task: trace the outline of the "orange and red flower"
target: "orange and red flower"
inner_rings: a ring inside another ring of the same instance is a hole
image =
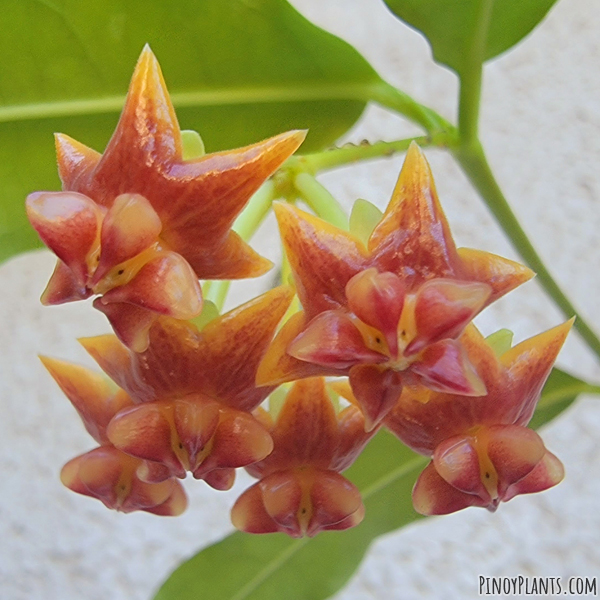
[[[289,320],[275,339],[260,367],[257,380],[259,385],[270,385],[317,375],[349,375],[353,391],[365,414],[367,426],[374,427],[395,404],[404,385],[420,383],[433,390],[473,396],[485,395],[485,386],[457,340],[464,327],[486,306],[531,277],[533,273],[524,266],[485,252],[455,247],[444,215],[438,201],[430,169],[418,146],[414,143],[410,148],[389,206],[370,236],[366,246],[353,235],[286,204],[279,204],[275,208],[283,241],[304,310]]]
[[[254,384],[257,366],[293,296],[292,290],[283,285],[210,322],[200,332],[193,324],[166,318],[158,319],[150,329],[150,342],[147,350],[139,354],[128,349],[111,334],[81,340],[82,344],[103,369],[133,400],[133,405],[116,412],[107,427],[106,434],[112,444],[126,454],[146,461],[140,475],[145,481],[160,482],[173,476],[183,478],[188,471],[217,489],[228,489],[234,483],[235,469],[265,458],[272,450],[273,444],[267,429],[250,414],[272,391],[272,387],[256,388]]]
[[[182,513],[187,505],[187,498],[182,486],[176,479],[168,478],[159,483],[149,483],[139,476],[144,468],[144,461],[130,456],[115,448],[108,438],[107,433],[108,424],[115,414],[133,405],[134,401],[123,391],[110,384],[108,379],[85,368],[62,361],[44,357],[42,361],[50,373],[77,410],[87,430],[100,446],[69,461],[61,470],[61,480],[65,486],[78,493],[99,499],[109,508],[125,512],[140,510],[166,516],[176,516]]]
[[[364,516],[364,507],[358,489],[339,473],[349,467],[375,432],[365,432],[363,415],[356,406],[351,405],[337,412],[328,393],[324,378],[311,378],[294,383],[276,415],[259,408],[255,414],[270,432],[274,445],[272,453],[264,459],[247,467],[247,471],[260,480],[243,493],[232,508],[232,522],[238,529],[252,533],[283,532],[293,537],[314,536],[320,531],[347,529],[360,523]],[[338,384],[336,390],[346,387]],[[349,389],[343,393],[350,395]]]
[[[436,392],[420,386],[406,386],[397,403],[384,421],[385,425],[406,444],[414,450],[433,459],[417,480],[413,492],[413,501],[416,511],[426,515],[451,513],[469,506],[482,506],[495,511],[500,501],[507,501],[519,494],[538,492],[553,486],[562,480],[565,471],[559,460],[545,448],[544,443],[536,432],[526,427],[532,416],[543,386],[573,322],[570,321],[518,344],[498,357],[473,325],[469,325],[461,336],[460,341],[487,388],[486,396],[472,397]]]
[[[64,192],[35,192],[28,197],[26,206],[29,219],[43,241],[59,257],[56,269],[42,297],[44,304],[58,304],[97,295],[94,306],[106,314],[120,340],[138,352],[147,347],[149,328],[160,314],[188,320],[201,312],[202,300],[198,279],[233,279],[258,276],[270,268],[270,262],[256,254],[230,227],[254,192],[298,147],[306,132],[292,131],[244,148],[210,154],[191,160],[183,160],[180,129],[157,60],[147,46],[137,64],[119,123],[103,155],[60,133],[56,137],[58,164]]]

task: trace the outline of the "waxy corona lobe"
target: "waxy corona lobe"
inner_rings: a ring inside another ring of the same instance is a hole
[[[254,252],[230,227],[254,192],[302,143],[306,132],[292,131],[244,148],[210,154],[191,160],[183,160],[180,129],[157,60],[147,46],[141,55],[132,78],[124,108],[117,127],[104,153],[100,154],[65,135],[56,134],[56,149],[63,192],[37,192],[28,196],[27,209],[29,219],[43,241],[59,258],[56,269],[42,297],[44,304],[58,304],[97,295],[94,306],[106,314],[120,340],[136,351],[144,350],[147,345],[149,328],[160,314],[188,320],[201,312],[202,300],[198,279],[235,279],[262,275],[272,264]]]
[[[315,375],[349,375],[353,391],[365,415],[368,427],[373,427],[383,419],[398,399],[403,385],[420,383],[433,390],[476,396],[485,395],[485,385],[467,358],[457,338],[468,322],[490,303],[530,278],[534,274],[526,267],[486,252],[469,249],[456,249],[438,199],[430,169],[418,146],[413,143],[409,150],[390,203],[383,217],[371,233],[366,246],[350,233],[340,230],[317,218],[285,204],[276,205],[277,218],[303,310],[285,324],[259,367],[258,385],[271,385]]]

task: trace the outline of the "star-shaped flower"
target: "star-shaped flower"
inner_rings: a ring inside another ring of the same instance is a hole
[[[81,343],[103,369],[133,400],[135,404],[116,413],[107,428],[107,437],[114,446],[129,455],[146,461],[142,476],[146,481],[159,482],[173,476],[184,478],[187,470],[217,489],[228,489],[234,483],[235,469],[265,458],[272,450],[273,444],[267,429],[250,414],[272,391],[272,387],[256,388],[254,381],[258,364],[271,340],[277,325],[289,306],[294,293],[288,286],[281,286],[210,322],[200,331],[193,324],[162,317],[150,328],[150,342],[147,350],[139,354],[129,350],[112,335],[82,339]]]
[[[173,478],[168,478],[159,483],[149,483],[143,479],[144,461],[132,457],[115,448],[108,439],[106,430],[111,419],[116,413],[133,405],[133,400],[122,390],[117,389],[104,377],[88,369],[62,361],[43,357],[42,362],[77,410],[87,430],[100,446],[69,461],[61,470],[61,480],[66,487],[78,493],[99,499],[109,508],[124,512],[140,510],[166,516],[176,516],[182,513],[187,505],[187,498],[181,484]]]
[[[244,148],[210,154],[191,160],[183,160],[181,133],[157,60],[147,46],[141,55],[132,78],[124,108],[116,129],[103,155],[63,134],[56,135],[57,158],[64,192],[37,192],[28,196],[27,209],[29,219],[43,241],[59,258],[55,271],[42,297],[44,304],[57,304],[98,295],[93,305],[106,314],[122,342],[140,352],[147,346],[149,328],[159,314],[187,320],[199,314],[202,300],[198,279],[235,279],[262,275],[272,264],[254,252],[230,227],[254,192],[300,145],[306,134],[302,131],[292,131]]]
[[[487,252],[455,247],[437,196],[430,169],[417,144],[411,144],[389,206],[365,245],[353,235],[286,204],[275,206],[281,234],[303,309],[285,324],[260,366],[257,381],[259,385],[275,384],[316,375],[349,375],[353,391],[365,414],[368,428],[375,426],[397,401],[403,385],[419,382],[434,390],[477,396],[485,393],[485,387],[456,339],[469,321],[487,305],[534,275],[526,267]]]
[[[543,387],[558,353],[572,325],[571,321],[524,341],[498,357],[472,324],[467,327],[460,339],[487,388],[486,396],[472,397],[434,392],[421,386],[405,387],[399,400],[383,423],[413,450],[432,458],[431,462],[421,474],[413,489],[413,501],[416,511],[426,515],[451,513],[469,506],[482,506],[495,511],[500,501],[507,501],[519,494],[538,492],[553,486],[562,480],[565,471],[559,460],[547,450],[538,434],[526,427],[531,418]]]
[[[360,523],[364,516],[364,507],[358,489],[339,473],[349,467],[375,432],[365,432],[363,415],[356,406],[350,405],[337,413],[322,378],[311,378],[294,383],[275,415],[258,408],[257,416],[269,430],[274,442],[273,452],[263,460],[247,467],[247,471],[260,480],[241,495],[232,509],[232,522],[238,529],[251,533],[283,532],[293,537],[314,536],[320,531],[347,529]],[[335,389],[347,396],[352,393],[338,384]]]

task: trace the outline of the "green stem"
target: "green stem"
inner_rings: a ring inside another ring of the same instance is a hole
[[[291,157],[286,164],[308,172],[314,175],[320,171],[343,166],[364,160],[391,156],[397,153],[406,151],[412,141],[416,141],[421,147],[433,145],[434,141],[430,135],[421,137],[404,139],[390,142],[361,143],[357,145],[350,144],[339,148],[335,148],[316,153]],[[443,147],[447,145],[442,140],[441,133],[434,145]]]
[[[495,179],[480,142],[476,142],[468,147],[457,148],[453,153],[456,159],[499,223],[517,251],[525,261],[537,274],[538,280],[566,317],[577,316],[574,326],[588,345],[600,359],[600,340],[591,328],[581,316],[555,281],[538,254],[514,214]]]
[[[301,197],[315,213],[319,217],[337,227],[344,230],[349,230],[348,217],[343,209],[338,202],[325,187],[316,180],[313,175],[305,172],[301,172],[294,177],[294,185]]]
[[[231,280],[220,280],[218,281],[209,281],[204,284],[203,289],[203,295],[205,299],[214,303],[220,313],[222,312],[231,283]]]
[[[474,27],[474,34],[469,52],[465,59],[465,66],[460,74],[459,121],[459,129],[461,144],[467,146],[478,141],[478,126],[482,79],[483,66],[494,0],[480,0]]]
[[[369,94],[368,99],[403,115],[410,120],[419,125],[426,131],[431,134],[435,134],[442,132],[452,133],[456,128],[433,110],[420,104],[407,95],[388,83],[382,80],[372,86],[369,90]]]
[[[261,187],[252,197],[244,210],[238,217],[233,226],[233,230],[245,241],[249,241],[268,214],[270,210],[277,193],[275,185],[271,178],[261,186]],[[219,281],[209,281],[204,284],[203,291],[204,297],[214,303],[220,312],[223,310],[227,295],[231,284],[231,280],[221,280]]]
[[[274,182],[269,178],[251,198],[246,207],[236,220],[233,226],[233,230],[245,241],[249,241],[252,236],[265,219],[269,212],[273,201],[277,195]]]

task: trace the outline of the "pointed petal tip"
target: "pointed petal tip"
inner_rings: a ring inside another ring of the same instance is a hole
[[[273,210],[281,227],[281,223],[280,219],[284,219],[287,217],[296,219],[300,219],[304,216],[309,214],[284,200],[277,200],[272,203]]]
[[[255,144],[254,146],[265,146],[265,152],[281,154],[281,160],[277,161],[281,164],[299,148],[304,141],[309,130],[289,130],[289,131],[278,134]]]
[[[410,155],[411,158],[423,157],[424,159],[424,154],[420,146],[416,141],[417,140],[412,140],[410,144],[409,145],[407,152],[407,157]]]
[[[168,117],[169,125],[176,123],[176,119],[159,62],[147,43],[140,54],[132,75],[124,108],[122,114],[130,114],[133,120],[136,106],[145,106],[146,116],[150,115],[147,109],[156,110],[158,106],[161,110],[165,109],[169,113]],[[148,100],[159,101],[154,107],[152,101],[148,106]]]
[[[153,63],[158,65],[158,61],[148,42],[146,42],[143,47],[138,58],[134,72],[142,65],[148,65]]]
[[[55,371],[61,367],[65,363],[62,360],[40,354],[38,357],[40,361],[41,361],[43,365],[51,374],[53,370]]]
[[[575,321],[576,316],[559,325],[545,331],[523,341],[510,349],[501,356],[501,361],[505,364],[510,364],[520,355],[532,349],[536,349],[547,357],[547,361],[554,362],[568,335]]]
[[[122,342],[121,343],[115,334],[105,334],[103,335],[78,338],[77,340],[88,354],[105,370],[105,366],[107,366],[108,362],[123,363],[129,358],[129,352]]]
[[[402,179],[403,174],[412,178],[418,173],[420,175],[422,174],[431,175],[430,168],[427,160],[423,151],[416,141],[413,140],[409,146],[406,155],[405,160],[400,173],[399,179]]]
[[[291,143],[295,144],[296,150],[304,141],[308,133],[308,129],[299,129],[295,130],[291,130],[287,132],[280,134],[281,139],[289,141]]]
[[[247,273],[247,278],[254,278],[259,277],[269,272],[274,267],[274,263],[270,260],[262,256],[257,255],[253,261],[252,267],[251,271]]]

